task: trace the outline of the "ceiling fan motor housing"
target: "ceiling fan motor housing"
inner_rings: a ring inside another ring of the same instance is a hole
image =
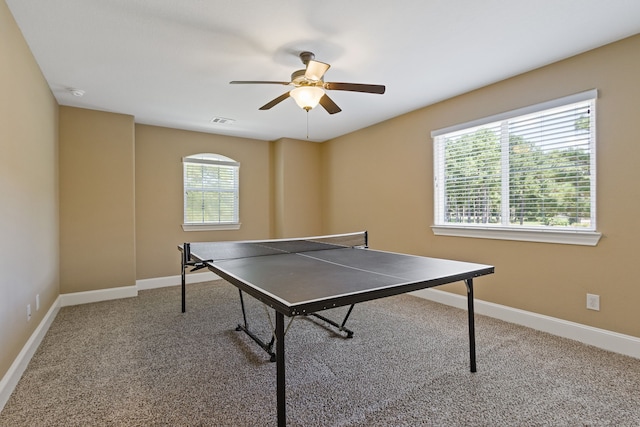
[[[315,58],[315,54],[311,52],[307,51],[302,51],[299,56],[304,65],[307,65],[310,60],[314,60]]]
[[[315,86],[316,82],[308,80],[305,75],[306,74],[306,70],[305,69],[301,69],[301,70],[294,71],[291,75],[291,82],[296,86]],[[318,81],[322,83],[322,80]]]

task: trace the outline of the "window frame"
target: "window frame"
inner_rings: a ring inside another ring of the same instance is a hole
[[[444,222],[444,213],[440,211],[443,204],[444,191],[438,188],[438,178],[444,175],[444,152],[439,145],[437,138],[447,134],[484,125],[503,121],[585,101],[593,101],[594,105],[598,95],[596,88],[587,91],[510,111],[432,131],[431,136],[433,141],[434,165],[434,180],[433,184],[434,194],[434,222],[431,228],[434,235],[523,241],[594,246],[598,243],[602,235],[596,228],[596,156],[596,112],[594,107],[592,119],[590,152],[592,173],[591,188],[591,215],[593,220],[592,227],[588,230],[561,228],[542,226],[532,227],[483,224],[449,223]]]
[[[235,230],[239,229],[241,225],[240,220],[239,198],[240,181],[240,163],[228,157],[222,155],[211,153],[201,153],[182,157],[183,169],[182,177],[183,181],[183,219],[182,227],[184,231],[201,231],[224,230]],[[187,222],[187,182],[186,178],[187,164],[215,165],[235,168],[234,171],[235,186],[234,191],[235,195],[234,216],[234,221],[202,222]]]

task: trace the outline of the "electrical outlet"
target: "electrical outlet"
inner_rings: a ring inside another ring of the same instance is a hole
[[[40,301],[39,294],[36,294],[36,310],[37,312],[40,308]]]
[[[591,294],[587,294],[586,304],[586,308],[592,310],[599,311],[600,309],[600,304],[599,295]]]
[[[31,317],[31,306],[29,303],[27,306],[27,321],[30,321]]]

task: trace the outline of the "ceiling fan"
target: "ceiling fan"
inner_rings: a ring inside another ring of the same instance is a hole
[[[299,56],[306,68],[292,72],[290,82],[270,81],[231,81],[230,84],[275,84],[295,86],[295,88],[276,98],[259,108],[261,110],[268,110],[291,96],[300,107],[308,111],[320,104],[330,115],[342,111],[338,105],[326,94],[324,90],[337,90],[381,94],[385,93],[385,85],[379,85],[352,83],[324,82],[323,76],[330,67],[329,64],[313,60],[315,56],[312,52],[304,51]]]

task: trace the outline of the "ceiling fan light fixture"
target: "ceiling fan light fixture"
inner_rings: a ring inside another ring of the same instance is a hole
[[[323,77],[326,72],[331,66],[328,64],[316,61],[309,61],[306,66],[305,77],[310,80],[315,81],[321,81]]]
[[[311,110],[317,106],[320,100],[325,94],[324,90],[318,87],[310,86],[304,86],[293,89],[289,92],[290,96],[294,98],[299,107],[307,111]]]
[[[332,82],[325,82],[323,78],[326,71],[330,68],[330,64],[325,63],[314,60],[315,56],[312,52],[305,51],[299,54],[306,69],[295,70],[291,75],[291,81],[231,81],[230,84],[275,84],[295,87],[263,105],[259,110],[268,110],[290,97],[294,98],[299,107],[308,112],[319,104],[330,114],[340,113],[341,109],[324,91],[331,90],[381,94],[385,93],[385,85],[354,83]]]

